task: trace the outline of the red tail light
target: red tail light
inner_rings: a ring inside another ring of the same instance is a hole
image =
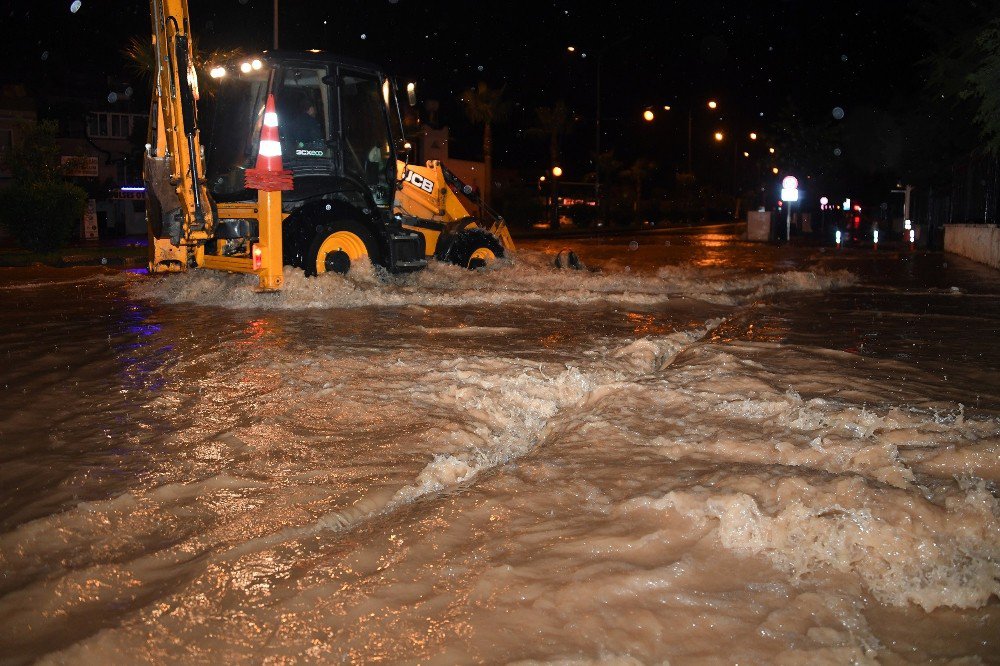
[[[252,262],[253,270],[259,270],[262,266],[262,257],[263,253],[262,249],[259,245],[255,244],[252,247],[251,256],[252,254]]]

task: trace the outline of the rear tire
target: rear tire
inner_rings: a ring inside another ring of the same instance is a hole
[[[321,228],[314,238],[306,255],[303,268],[307,276],[317,276],[323,273],[331,272],[346,274],[354,263],[366,256],[373,264],[377,262],[380,256],[378,247],[372,234],[362,225],[353,221],[343,220]]]
[[[484,268],[488,264],[504,256],[504,248],[496,237],[482,230],[466,230],[458,233],[449,246],[445,256],[446,261],[473,270]]]

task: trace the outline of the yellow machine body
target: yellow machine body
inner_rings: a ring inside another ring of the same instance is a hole
[[[440,161],[430,160],[423,166],[410,165],[402,161],[397,161],[398,187],[393,208],[407,219],[413,218],[410,223],[404,222],[403,227],[418,232],[425,236],[427,256],[435,256],[442,233],[464,228],[480,228],[497,237],[506,251],[514,251],[514,245],[503,219],[491,211],[479,201],[474,192],[463,192],[464,184],[448,171]]]
[[[283,226],[290,225],[285,231],[319,229],[324,225],[295,217],[295,204],[284,213],[282,192],[258,190],[256,201],[214,202],[207,187],[205,162],[197,116],[198,89],[187,0],[150,0],[153,48],[156,60],[149,132],[143,172],[146,184],[150,272],[174,272],[196,267],[257,275],[262,292],[282,289],[285,260],[317,274],[325,269],[325,256],[342,251],[337,241],[343,234],[332,233],[330,243],[318,243],[320,255],[303,259],[300,244],[283,248]],[[491,234],[499,243],[467,232],[462,238],[479,238],[480,247],[469,248],[465,242],[461,263],[471,266],[486,262],[515,248],[502,218],[487,207],[473,191],[439,162],[431,161],[420,167],[396,161],[396,189],[390,209],[386,202],[384,222],[371,222],[370,235],[381,235],[392,250],[382,250],[397,270],[412,270],[426,265],[426,258],[413,259],[401,256],[399,248],[416,247],[417,232],[422,236],[425,256],[453,261],[449,248],[466,229]],[[257,232],[234,238],[220,232],[248,221]],[[354,246],[347,258],[354,259],[367,248]],[[276,55],[297,62],[301,57]],[[258,111],[262,119],[266,115],[263,107]]]

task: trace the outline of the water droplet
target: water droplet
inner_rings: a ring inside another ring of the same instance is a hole
[[[110,92],[107,97],[107,101],[112,104],[116,102],[117,102],[118,96],[116,92]]]
[[[484,68],[482,65],[479,65],[477,68],[478,71],[481,72],[485,69]]]
[[[832,114],[835,119],[840,120],[844,118],[845,114],[844,110],[839,106],[832,109]]]
[[[848,58],[849,57],[845,54],[842,54],[841,57],[840,57],[843,62],[847,62]]]
[[[842,152],[842,150],[838,147],[839,148],[835,148],[833,152],[835,156],[841,156]]]
[[[49,56],[49,52],[47,51],[43,51],[42,55],[41,53],[41,58],[43,61],[47,60]]]
[[[629,245],[629,250],[634,251],[638,250],[639,245],[637,241],[631,241]]]
[[[367,39],[367,35],[364,33],[363,32],[360,36],[360,39],[365,40]]]
[[[82,5],[81,0],[74,0],[70,6],[70,12],[74,14],[78,12]]]

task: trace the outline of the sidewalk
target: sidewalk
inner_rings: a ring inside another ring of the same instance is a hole
[[[17,247],[11,239],[0,240],[0,267],[26,267],[40,264],[55,267],[106,265],[126,268],[144,266],[147,261],[146,237],[105,238],[98,241],[75,241],[66,247],[47,253],[36,253]]]

